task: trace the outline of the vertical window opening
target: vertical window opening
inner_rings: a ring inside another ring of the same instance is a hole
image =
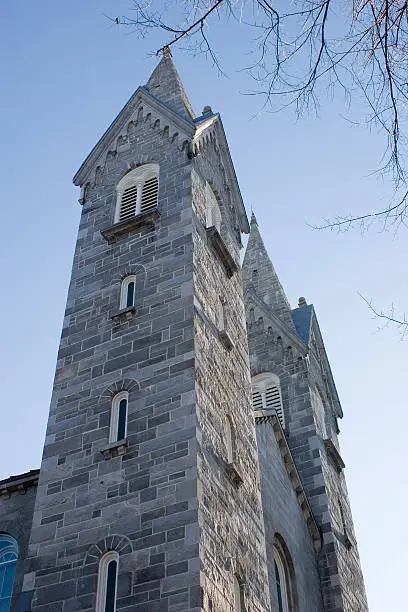
[[[120,298],[120,309],[130,308],[134,306],[135,301],[135,297],[136,277],[133,275],[129,275],[123,279],[121,287]]]
[[[243,586],[238,577],[235,574],[234,579],[233,587],[234,601],[234,612],[245,612],[245,606],[244,599]]]
[[[112,401],[111,410],[110,430],[109,441],[111,443],[126,439],[127,427],[128,405],[128,391],[123,391],[114,397]]]
[[[96,604],[95,608],[96,612],[116,612],[117,583],[119,557],[117,551],[109,551],[102,556],[99,565],[98,580]]]
[[[232,425],[230,417],[227,414],[226,423],[226,429],[225,434],[226,438],[225,440],[227,451],[227,463],[233,463],[234,459],[234,440],[233,436]]]
[[[126,307],[130,307],[134,305],[134,299],[135,285],[134,281],[130,281],[132,282],[129,282],[127,288]]]

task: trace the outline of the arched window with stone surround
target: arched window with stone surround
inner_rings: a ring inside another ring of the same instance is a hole
[[[119,558],[117,551],[113,551],[106,552],[101,558],[99,564],[97,591],[96,605],[95,612],[115,612],[116,610],[117,582]]]
[[[8,534],[0,534],[0,612],[9,612],[11,601],[18,554],[18,545],[16,540]]]
[[[117,197],[115,217],[115,223],[128,220],[135,216],[154,209],[157,207],[158,197],[158,184],[159,168],[158,164],[151,163],[139,167],[127,173],[119,182],[117,186]]]
[[[113,397],[111,408],[110,429],[109,438],[109,442],[112,443],[117,442],[126,438],[127,429],[128,407],[128,391],[122,391]]]
[[[295,576],[293,563],[283,538],[277,533],[274,538],[273,555],[276,596],[278,607],[277,612],[298,612],[298,601]]]
[[[136,277],[133,275],[129,275],[122,280],[120,298],[120,309],[130,308],[134,306],[135,301],[135,297]]]
[[[282,401],[280,381],[278,376],[270,372],[267,372],[257,375],[252,378],[252,394],[253,410],[269,410],[274,409],[282,426],[285,427],[285,421]]]

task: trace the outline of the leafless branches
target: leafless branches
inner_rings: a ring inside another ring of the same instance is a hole
[[[266,107],[275,109],[292,105],[298,114],[317,107],[320,95],[325,88],[332,90],[339,87],[348,99],[359,92],[366,102],[368,113],[364,121],[371,127],[380,128],[387,134],[386,149],[379,170],[393,174],[396,191],[395,202],[382,210],[363,215],[351,215],[328,220],[320,227],[344,230],[357,223],[364,226],[374,221],[382,221],[383,225],[405,223],[408,207],[408,190],[405,164],[407,139],[404,133],[405,115],[408,99],[408,0],[352,0],[350,4],[342,0],[177,0],[133,0],[131,16],[115,19],[121,24],[131,28],[142,37],[154,31],[163,32],[165,39],[163,48],[180,43],[191,52],[207,54],[221,73],[223,69],[212,42],[210,24],[216,20],[228,28],[234,20],[242,29],[242,39],[250,43],[253,61],[243,68],[253,77],[256,86],[248,95],[261,96]]]
[[[408,320],[404,312],[402,318],[397,318],[395,314],[395,308],[393,304],[389,307],[388,312],[382,310],[378,310],[374,307],[371,299],[369,300],[360,294],[360,296],[366,304],[373,315],[373,319],[381,320],[382,324],[378,327],[378,331],[381,331],[390,324],[396,325],[400,333],[401,340],[405,340],[408,336]]]

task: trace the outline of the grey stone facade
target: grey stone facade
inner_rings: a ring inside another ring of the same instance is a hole
[[[82,212],[62,333],[35,507],[33,487],[24,510],[16,503],[8,520],[7,508],[14,496],[0,498],[0,530],[15,535],[22,551],[15,582],[15,610],[45,612],[95,610],[99,561],[106,550],[118,551],[119,565],[116,609],[149,612],[231,612],[234,608],[234,584],[238,584],[246,612],[278,611],[274,561],[274,544],[287,549],[293,585],[292,612],[364,612],[367,607],[337,439],[337,419],[341,412],[314,312],[307,305],[292,312],[254,223],[242,271],[240,265],[241,235],[250,231],[220,116],[207,107],[200,117],[195,118],[180,79],[167,52],[145,86],[138,89],[81,166],[73,181],[81,188]],[[153,162],[159,165],[158,209],[124,222],[114,223],[117,182],[131,169]],[[285,415],[285,431],[274,413],[254,416],[251,398],[251,375],[270,371],[280,377]],[[128,391],[127,439],[109,444],[111,401],[119,391]],[[129,274],[137,277],[134,308],[122,310],[119,303],[122,280]],[[322,424],[319,400],[313,395],[317,387],[324,400],[326,421]],[[216,202],[219,224],[209,223],[209,206]],[[15,531],[19,512],[23,517],[21,532]]]

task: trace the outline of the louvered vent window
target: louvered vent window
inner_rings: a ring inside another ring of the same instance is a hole
[[[263,405],[262,396],[260,392],[255,391],[252,395],[253,405],[253,409],[256,410],[261,410],[263,409]]]
[[[271,373],[263,373],[254,377],[252,381],[252,398],[253,408],[255,411],[262,410],[275,410],[282,427],[285,427],[285,422],[282,402],[279,378],[275,375]]]
[[[157,177],[153,177],[145,181],[143,186],[142,193],[141,208],[141,212],[145,212],[157,206],[158,192],[158,181]]]
[[[275,386],[270,386],[266,387],[265,400],[266,409],[271,408],[275,409],[278,417],[283,427],[284,425],[284,417],[281,398],[280,391],[279,387]]]
[[[124,190],[121,201],[119,221],[123,221],[128,219],[136,215],[137,195],[138,189],[138,185],[134,185]]]
[[[157,207],[158,199],[158,178],[159,166],[156,164],[147,164],[134,169],[123,177],[117,186],[117,204],[115,218],[116,223],[126,221],[140,214],[153,210]]]

